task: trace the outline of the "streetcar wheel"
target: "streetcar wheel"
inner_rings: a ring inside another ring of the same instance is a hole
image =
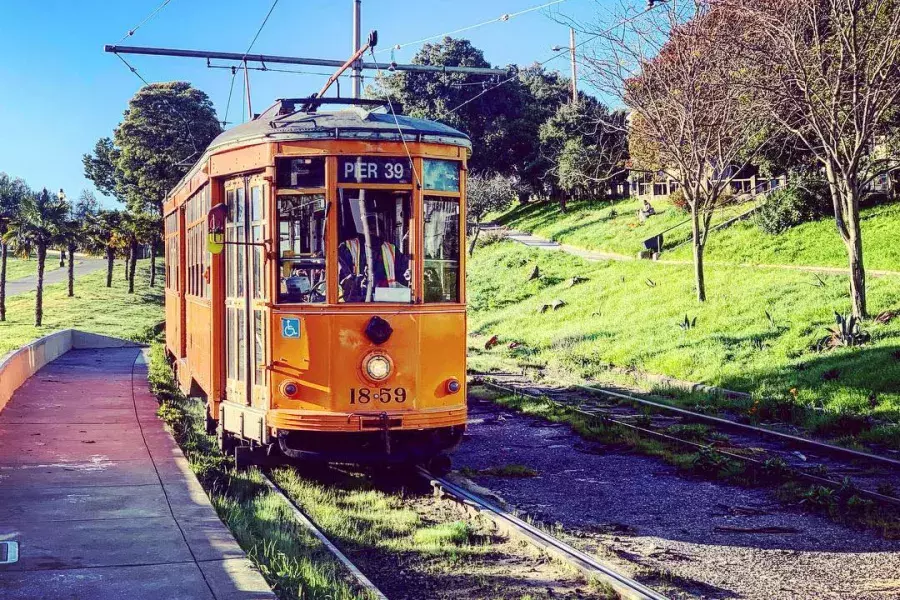
[[[434,457],[428,462],[427,467],[428,471],[437,476],[443,476],[448,474],[452,468],[452,462],[450,456],[445,454],[441,454]]]

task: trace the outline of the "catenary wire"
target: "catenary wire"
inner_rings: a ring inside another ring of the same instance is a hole
[[[249,54],[267,23],[279,1],[280,0],[274,0],[265,18],[256,33],[254,37],[243,56],[244,60],[248,54]],[[237,71],[234,69],[232,76],[225,114],[222,123],[227,123],[228,114],[230,110],[230,106],[233,94],[233,90]]]
[[[544,4],[512,13],[505,13],[499,17],[440,34],[430,36],[413,41],[394,45],[376,52],[380,54],[384,52],[402,49],[411,45],[415,45],[435,39],[456,34],[475,29],[498,22],[506,22],[516,17],[554,5],[568,0],[553,0]]]
[[[135,32],[146,23],[156,16],[159,12],[169,4],[172,0],[164,0],[163,2],[137,25],[131,29],[123,36],[119,42],[120,43],[126,39],[134,35]]]

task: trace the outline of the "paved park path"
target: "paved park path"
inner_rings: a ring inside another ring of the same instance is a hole
[[[8,281],[6,285],[6,293],[8,297],[35,291],[37,286],[37,274],[14,280]],[[74,273],[76,278],[106,268],[106,259],[84,258],[76,258],[75,261]],[[67,281],[67,266],[49,271],[45,271],[44,278],[44,283],[45,287],[53,284]],[[59,260],[55,256],[52,260]]]
[[[157,402],[147,385],[147,369],[140,347],[71,351],[46,366],[19,388],[0,414],[0,541],[18,541],[19,560],[12,564],[0,564],[0,598],[4,600],[62,599],[81,600],[224,600],[275,599],[273,594],[219,518],[179,448],[156,415]],[[0,563],[9,556],[0,543]]]
[[[589,261],[632,261],[639,260],[635,257],[614,253],[590,250],[575,246],[560,243],[527,233],[510,230],[506,232],[506,238],[527,246],[541,249],[562,251],[582,258]],[[711,266],[758,269],[777,269],[824,274],[849,275],[849,269],[836,267],[778,264],[761,264],[735,263],[706,260],[705,265]],[[865,274],[872,277],[900,277],[900,271],[867,269]],[[650,263],[683,266],[693,265],[691,260],[674,260],[660,259],[654,261],[646,260]],[[497,227],[484,227],[485,231],[492,229],[501,229]]]

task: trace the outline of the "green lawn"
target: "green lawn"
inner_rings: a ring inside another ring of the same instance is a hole
[[[7,282],[37,274],[37,262],[36,258],[22,259],[9,257],[7,263]],[[53,253],[49,255],[45,264],[45,272],[59,268],[59,264],[58,253]]]
[[[767,235],[751,220],[737,223],[728,228],[712,233],[708,243],[706,257],[711,261],[757,264],[786,264],[815,266],[848,267],[846,250],[838,234],[834,220],[829,218],[819,221],[801,224],[779,235]],[[900,202],[861,209],[865,264],[868,269],[893,270],[900,271]],[[663,255],[663,258],[691,259],[691,252],[688,246]]]
[[[514,363],[548,365],[550,376],[560,379],[603,377],[609,364],[754,393],[777,416],[824,428],[840,414],[896,420],[900,417],[900,317],[887,325],[865,324],[874,341],[864,347],[819,353],[810,348],[832,323],[834,310],[845,314],[850,307],[845,276],[823,276],[823,288],[811,274],[777,269],[732,270],[711,266],[707,272],[709,301],[701,306],[695,302],[691,267],[641,262],[588,262],[565,253],[534,250],[508,242],[500,242],[478,249],[469,264],[470,342],[471,368],[484,370]],[[900,286],[895,278],[878,278],[869,281],[871,311],[900,308]],[[558,299],[567,305],[541,314],[541,307]],[[684,331],[679,325],[686,316],[696,320],[696,328]],[[497,334],[502,344],[486,352],[485,341]],[[895,428],[888,432],[891,443],[900,447],[900,434]],[[540,267],[541,279],[528,281],[536,263]],[[568,280],[577,275],[588,281],[571,287]],[[695,403],[697,398],[681,398],[682,402]],[[522,345],[512,349],[507,346],[514,341]],[[788,415],[798,406],[800,415]],[[750,410],[739,402],[736,408]]]
[[[532,203],[518,206],[507,213],[496,217],[498,223],[563,243],[581,247],[586,249],[635,256],[642,250],[644,240],[686,221],[690,216],[661,198],[651,202],[657,213],[642,224],[636,214],[642,205],[641,201],[630,199],[612,202],[592,201],[582,201],[569,203],[566,213],[562,213],[557,203],[551,202]],[[691,233],[690,224],[686,223],[664,236],[666,245],[670,246],[689,239]],[[729,206],[717,212],[713,222],[719,223],[750,209],[752,205]]]
[[[149,272],[149,261],[139,261],[136,279],[136,293],[132,295],[127,294],[127,284],[119,269],[115,270],[112,288],[105,288],[106,271],[100,270],[75,279],[75,298],[67,298],[67,283],[54,284],[45,288],[43,326],[39,328],[34,327],[34,292],[7,298],[7,321],[0,324],[0,356],[33,340],[57,330],[71,328],[128,339],[143,339],[150,328],[164,319],[162,277],[158,275],[156,289],[148,288]]]

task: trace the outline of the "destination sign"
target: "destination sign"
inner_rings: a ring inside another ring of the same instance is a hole
[[[402,184],[412,184],[412,165],[408,158],[361,156],[348,156],[339,158],[339,171],[338,175],[340,183]]]

